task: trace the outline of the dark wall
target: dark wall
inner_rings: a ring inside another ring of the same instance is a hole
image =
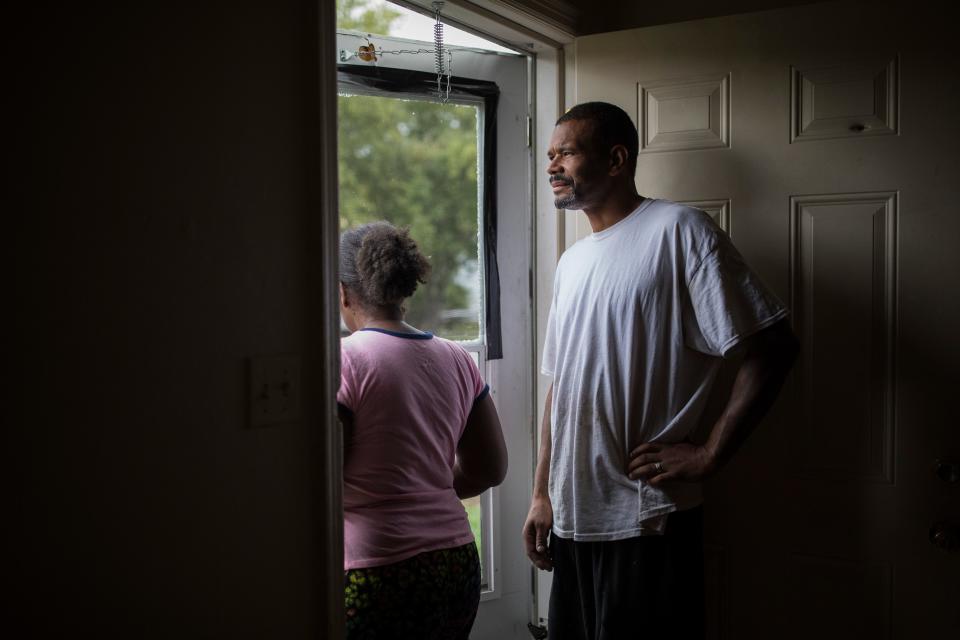
[[[326,598],[320,587],[323,474],[317,463],[325,405],[321,370],[324,312],[319,281],[323,239],[318,236],[318,50],[317,3],[298,0],[244,0],[227,2],[62,3],[10,22],[16,71],[9,99],[22,113],[11,129],[18,160],[8,218],[15,226],[14,380],[15,420],[7,427],[14,495],[6,526],[12,533],[13,624],[30,630],[15,637],[260,637],[289,638],[315,636],[323,621],[317,601]],[[305,371],[302,420],[257,430],[246,426],[246,357],[281,353],[299,353]]]

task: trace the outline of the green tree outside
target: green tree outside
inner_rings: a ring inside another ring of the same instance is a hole
[[[469,287],[479,290],[478,253],[477,159],[477,107],[380,97],[340,95],[338,99],[340,194],[341,229],[363,223],[382,219],[407,227],[433,265],[430,283],[420,287],[408,304],[408,320],[416,326],[456,340],[476,339],[479,335],[478,308],[471,304]],[[451,312],[471,308],[475,309],[472,317]]]
[[[363,223],[382,219],[410,228],[411,234],[431,261],[433,269],[429,284],[420,287],[408,303],[407,316],[411,324],[454,340],[477,340],[480,331],[478,298],[480,289],[478,191],[478,107],[431,101],[341,94],[338,99],[340,194],[340,230]],[[338,27],[389,36],[400,11],[369,0],[338,0]]]
[[[397,9],[369,0],[337,0],[337,29],[350,30],[382,35],[394,35],[391,30],[394,24],[401,14]]]

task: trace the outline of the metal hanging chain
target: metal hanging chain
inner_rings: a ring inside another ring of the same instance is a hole
[[[434,1],[432,5],[435,11],[434,40],[435,69],[437,76],[437,94],[443,104],[449,99],[449,72],[447,75],[447,91],[444,93],[442,85],[444,74],[443,24],[440,19],[441,11],[444,1]]]
[[[425,54],[434,54],[435,49],[403,49],[395,50],[375,49],[364,49],[356,51],[352,51],[340,50],[340,61],[345,62],[355,58],[359,58],[365,61],[377,61],[377,56],[384,55],[399,55],[406,54],[410,55]]]

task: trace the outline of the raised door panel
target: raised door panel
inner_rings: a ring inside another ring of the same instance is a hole
[[[896,328],[896,193],[864,193],[791,197],[791,305],[802,346],[798,372],[802,380],[801,424],[796,434],[803,456],[798,460],[801,470],[812,475],[863,481],[893,482],[894,403],[894,339]]]

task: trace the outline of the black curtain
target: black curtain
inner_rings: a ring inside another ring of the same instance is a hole
[[[499,273],[497,259],[497,187],[496,172],[497,110],[500,92],[497,83],[454,76],[450,80],[450,95],[454,100],[457,96],[481,97],[484,105],[483,158],[483,199],[481,215],[481,225],[484,242],[485,298],[486,306],[485,316],[487,359],[501,359],[502,355]],[[370,88],[393,93],[414,93],[424,95],[437,94],[437,75],[433,73],[399,69],[352,65],[338,65],[338,86],[343,87],[354,87]]]

